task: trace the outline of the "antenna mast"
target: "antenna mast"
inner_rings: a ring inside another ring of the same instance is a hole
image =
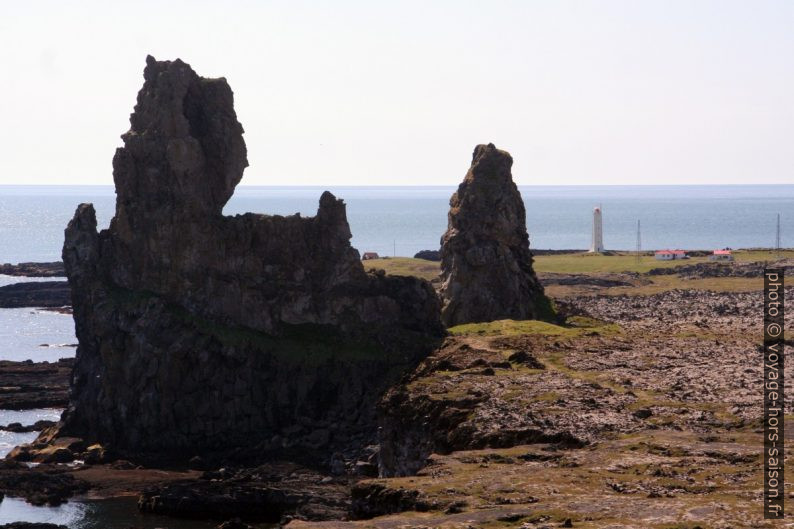
[[[780,215],[780,213],[777,214],[776,235],[775,249],[776,251],[777,257],[780,257],[781,241]]]

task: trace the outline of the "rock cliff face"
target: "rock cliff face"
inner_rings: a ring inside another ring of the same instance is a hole
[[[442,319],[447,326],[503,319],[525,320],[551,317],[551,307],[533,270],[523,201],[511,175],[512,158],[509,153],[496,149],[493,144],[476,146],[471,167],[450,202],[448,228],[441,241]]]
[[[69,405],[57,433],[109,445],[121,453],[171,453],[186,457],[214,450],[255,446],[263,451],[297,447],[325,452],[365,440],[374,425],[374,402],[384,389],[434,348],[442,334],[437,297],[428,283],[417,279],[366,274],[353,247],[344,203],[327,192],[322,195],[316,217],[258,215],[223,216],[222,211],[247,165],[243,130],[234,112],[232,92],[225,79],[204,79],[180,60],[159,62],[149,56],[130,128],[113,160],[117,199],[116,213],[108,229],[98,233],[93,206],[81,204],[66,230],[63,257],[71,289],[79,345]]]

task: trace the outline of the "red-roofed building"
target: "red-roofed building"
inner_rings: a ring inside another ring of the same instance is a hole
[[[733,255],[731,250],[727,249],[721,250],[714,250],[712,255],[708,257],[710,261],[733,261],[734,259]]]

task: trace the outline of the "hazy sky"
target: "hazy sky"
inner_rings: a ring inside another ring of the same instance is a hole
[[[393,185],[456,184],[464,176],[474,144],[490,142],[513,153],[515,180],[520,184],[794,183],[794,1],[640,1],[441,1],[281,2],[189,1],[81,2],[0,0],[0,115],[0,184],[112,184],[111,160],[133,107],[147,53],[159,59],[183,58],[203,77],[226,76],[234,91],[237,114],[246,131],[250,165],[242,183],[253,185]]]

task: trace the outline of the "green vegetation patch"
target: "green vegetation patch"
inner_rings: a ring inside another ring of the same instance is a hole
[[[448,332],[452,335],[508,336],[529,335],[556,336],[571,338],[583,335],[613,335],[621,332],[619,325],[602,322],[591,318],[575,317],[569,319],[565,326],[537,320],[514,320],[508,319],[489,322],[464,324],[449,328]]]
[[[683,260],[667,261],[656,260],[654,256],[648,253],[641,255],[639,261],[633,252],[611,252],[607,254],[582,253],[535,255],[533,268],[537,272],[577,274],[592,274],[634,272],[644,273],[655,268],[668,268],[708,262],[708,256],[698,256]],[[436,262],[406,257],[395,257],[369,260],[362,262],[366,270],[381,269],[388,275],[416,276],[430,281],[436,278],[440,275],[440,262]],[[776,261],[779,255],[771,250],[741,250],[732,252],[736,262],[744,263],[753,262]],[[784,250],[779,253],[780,258],[794,258],[794,250]]]
[[[428,261],[428,260],[404,257],[397,257],[393,258],[388,258],[374,259],[363,261],[364,270],[384,270],[386,274],[390,275],[405,276],[412,276],[431,281],[439,276],[440,272],[440,262]]]
[[[582,253],[546,255],[534,256],[534,268],[536,272],[564,273],[573,274],[589,274],[635,272],[644,273],[655,268],[671,268],[705,262],[709,262],[707,256],[692,257],[688,259],[671,261],[657,261],[653,255],[641,255],[639,261],[633,252],[612,252],[608,254]],[[734,258],[738,262],[749,262],[772,261],[777,260],[777,254],[773,251],[757,250],[733,251]],[[780,251],[781,258],[794,258],[794,250]]]

